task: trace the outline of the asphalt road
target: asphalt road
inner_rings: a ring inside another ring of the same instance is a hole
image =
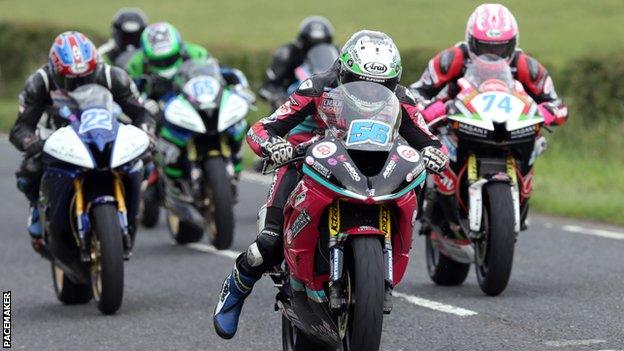
[[[505,292],[496,298],[484,296],[479,289],[473,271],[463,286],[450,288],[437,287],[430,282],[425,270],[424,239],[415,236],[412,259],[406,277],[397,289],[405,298],[396,297],[394,313],[384,319],[383,350],[624,350],[624,229],[545,217],[534,217],[530,230],[519,237],[511,280]],[[0,290],[12,292],[12,348],[31,350],[281,350],[280,314],[273,310],[275,291],[267,277],[259,283],[245,306],[238,334],[233,340],[223,341],[213,331],[211,314],[222,280],[231,268],[233,252],[215,254],[206,246],[185,247],[173,245],[163,221],[153,230],[140,229],[133,258],[125,266],[126,280],[123,306],[115,316],[101,316],[93,303],[80,306],[63,306],[56,299],[52,290],[49,264],[32,251],[25,229],[26,201],[14,186],[14,173],[20,157],[5,140],[0,140],[0,153]],[[241,200],[236,209],[237,225],[233,251],[243,251],[255,236],[255,214],[266,193],[267,186],[247,180],[241,183]]]

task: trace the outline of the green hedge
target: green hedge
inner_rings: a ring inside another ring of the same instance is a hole
[[[548,67],[557,85],[560,94],[571,106],[573,113],[571,118],[583,118],[587,123],[603,119],[611,119],[624,120],[624,53],[616,55],[596,57],[583,57],[572,60],[557,67]],[[26,76],[37,66],[45,62],[48,49],[53,38],[65,29],[35,24],[25,24],[15,25],[0,22],[0,97],[13,97],[21,87]],[[262,81],[265,70],[269,64],[273,52],[272,48],[251,51],[235,46],[211,47],[207,45],[208,49],[224,64],[241,69],[247,76],[253,88],[257,88]],[[433,49],[422,48],[402,50],[404,69],[402,80],[404,85],[408,85],[418,79],[428,60],[434,53]],[[97,45],[107,39],[86,31]]]

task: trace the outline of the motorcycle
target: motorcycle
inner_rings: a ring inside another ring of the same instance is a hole
[[[422,188],[426,179],[426,171],[419,152],[409,146],[398,134],[401,115],[399,103],[393,92],[381,85],[370,82],[351,82],[325,93],[318,112],[328,127],[325,137],[296,146],[294,162],[300,165],[302,176],[288,200],[284,210],[284,249],[285,263],[270,274],[279,292],[276,297],[276,308],[282,310],[282,338],[284,350],[320,349],[343,350],[379,350],[384,315],[392,311],[392,290],[401,280],[407,267],[413,227],[416,219],[417,205],[415,191]],[[264,228],[265,207],[259,213],[258,229]]]
[[[159,203],[163,204],[167,211],[167,223],[169,231],[175,241],[180,244],[196,242],[202,239],[205,227],[208,231],[212,245],[219,249],[225,249],[231,246],[234,232],[234,171],[231,161],[231,153],[228,138],[231,129],[241,125],[250,109],[252,103],[246,95],[226,85],[220,73],[219,67],[215,60],[196,61],[190,60],[182,65],[175,79],[180,92],[167,94],[160,100],[164,117],[157,148],[158,173],[150,175],[144,201],[144,218],[153,214],[158,215]],[[174,186],[166,183],[166,177],[159,176],[168,169],[161,167],[178,158],[181,147],[184,151],[188,160],[184,173],[175,175],[181,177],[185,186],[184,195],[188,200],[167,196],[167,187]]]
[[[532,187],[534,161],[541,151],[540,145],[546,140],[539,134],[544,120],[539,114],[537,105],[525,91],[520,83],[514,80],[508,62],[495,56],[485,55],[476,58],[468,65],[464,77],[458,80],[460,91],[456,98],[447,103],[447,122],[443,125],[434,126],[441,141],[448,148],[451,164],[442,176],[434,178],[435,187],[430,182],[426,192],[421,231],[426,237],[426,252],[428,275],[438,285],[460,285],[466,279],[471,263],[475,264],[477,280],[482,291],[487,295],[496,296],[506,289],[511,273],[516,238],[521,229],[521,224],[528,211],[528,200]]]
[[[124,275],[123,261],[129,259],[136,229],[135,219],[139,205],[139,190],[143,169],[142,155],[149,151],[149,139],[146,133],[134,126],[120,124],[117,119],[121,111],[114,103],[111,93],[101,85],[89,84],[80,87],[64,96],[59,95],[53,96],[54,106],[59,106],[59,114],[68,120],[70,124],[53,132],[45,142],[43,150],[44,171],[41,182],[40,198],[38,203],[43,229],[43,256],[51,261],[53,285],[57,298],[65,304],[80,304],[89,302],[93,296],[102,314],[113,314],[120,308],[123,297]]]

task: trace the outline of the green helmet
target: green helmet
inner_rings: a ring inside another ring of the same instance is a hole
[[[149,64],[152,71],[166,78],[170,78],[174,76],[183,60],[181,54],[183,44],[178,30],[170,24],[165,22],[161,22],[148,25],[141,35],[141,48]]]
[[[399,82],[402,71],[400,55],[398,49],[391,38],[384,33],[375,31],[363,30],[352,35],[343,47],[339,59],[341,63],[339,80],[343,84],[354,81],[369,81],[379,83],[394,91]]]

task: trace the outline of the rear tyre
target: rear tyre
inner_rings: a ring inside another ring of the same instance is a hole
[[[349,350],[368,351],[377,351],[380,347],[383,319],[384,291],[384,267],[382,246],[379,238],[370,236],[351,239],[351,245],[353,252],[352,264],[349,268],[352,284],[352,300],[354,304],[350,306],[349,317],[349,324],[347,334]]]
[[[122,235],[117,209],[115,205],[107,203],[95,206],[92,211],[93,230],[91,237],[91,251],[92,255],[91,268],[92,291],[99,310],[104,314],[114,314],[122,305],[124,280]]]
[[[226,165],[224,159],[220,157],[214,157],[208,159],[205,163],[205,171],[207,186],[205,195],[208,201],[205,215],[207,223],[211,244],[215,247],[220,250],[229,248],[232,244],[234,231],[234,225],[233,202],[230,177],[227,173]]]
[[[435,248],[429,234],[426,237],[426,249],[427,271],[432,281],[438,285],[445,286],[454,286],[461,285],[465,280],[469,272],[470,264],[458,263],[440,252]]]
[[[160,214],[160,209],[158,193],[158,189],[156,184],[148,186],[143,195],[142,203],[142,207],[141,222],[146,228],[151,228],[155,227],[158,223]]]
[[[167,217],[167,223],[170,234],[176,243],[181,245],[185,244],[198,242],[202,239],[204,232],[202,228],[190,222],[184,221],[170,212],[168,210]]]
[[[65,274],[62,269],[53,263],[51,265],[53,286],[57,299],[66,305],[83,304],[88,303],[92,297],[91,287],[87,284],[80,284],[72,282]]]
[[[488,203],[484,207],[483,215],[484,235],[483,242],[475,245],[476,272],[479,285],[482,291],[486,294],[492,296],[498,295],[506,288],[511,274],[515,244],[514,215],[513,201],[509,183],[491,183],[485,189]]]

